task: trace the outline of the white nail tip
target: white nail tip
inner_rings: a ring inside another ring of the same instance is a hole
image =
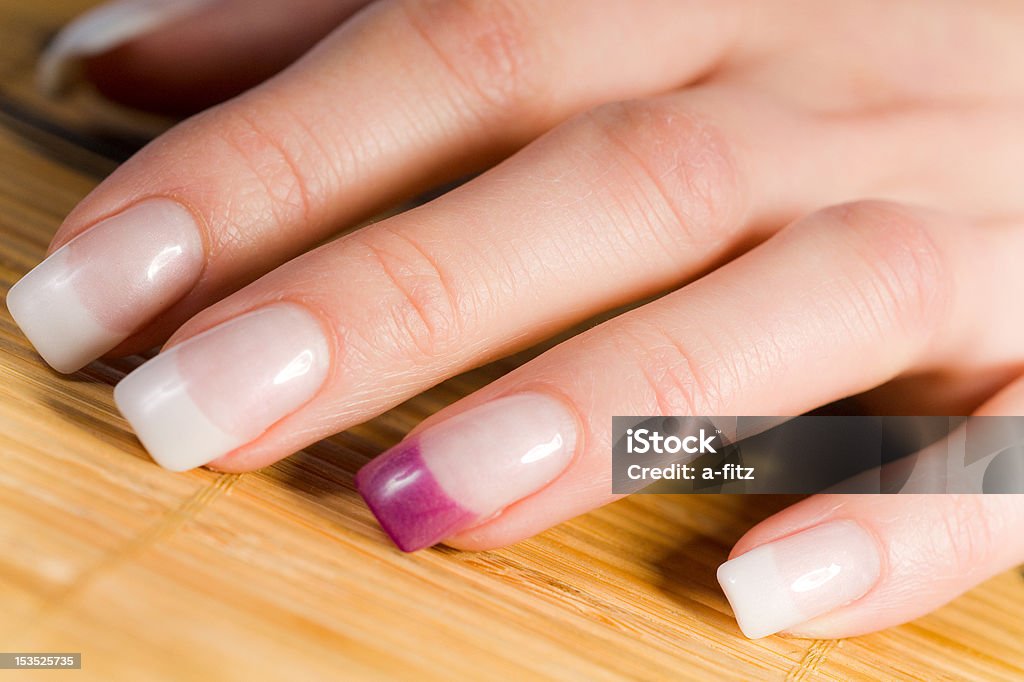
[[[123,334],[111,330],[98,322],[95,317],[82,303],[74,289],[73,278],[66,275],[72,271],[68,264],[68,251],[66,247],[55,253],[27,274],[9,290],[6,300],[7,307],[15,322],[46,362],[56,370],[63,373],[73,373],[115,346],[124,338]]]
[[[727,595],[740,628],[746,638],[757,639],[773,634],[783,628],[805,620],[785,590],[768,588],[783,585],[783,580],[778,571],[773,549],[769,545],[754,550],[722,565],[718,572],[718,579]],[[749,578],[757,575],[756,579]]]
[[[740,629],[748,638],[756,639],[787,630],[830,612],[864,596],[879,579],[880,560],[876,541],[856,522],[843,520],[824,524],[758,547],[721,565],[718,571],[718,579],[732,607]]]
[[[103,53],[191,13],[216,0],[119,0],[101,5],[81,15],[66,26],[53,40],[41,56],[37,68],[36,78],[39,89],[47,95],[59,94],[67,85],[72,78],[73,66],[79,58]]]
[[[319,320],[302,306],[279,302],[247,313],[214,327],[162,353],[126,376],[115,388],[114,401],[154,460],[166,469],[182,471],[207,464],[256,439],[276,422],[298,409],[316,394],[326,377],[330,362],[330,351]]]
[[[137,436],[155,461],[163,468],[180,472],[204,465],[217,457],[242,445],[244,441],[221,430],[208,419],[188,394],[187,383],[181,375],[172,357],[163,362],[152,364],[145,373],[131,373],[114,388],[114,399],[119,410],[132,426]]]
[[[201,271],[204,260],[202,240],[192,214],[173,201],[161,198],[143,201],[98,224],[69,242],[29,272],[9,290],[6,302],[12,317],[42,357],[55,369],[64,373],[74,372],[112,349],[178,299],[193,286]]]

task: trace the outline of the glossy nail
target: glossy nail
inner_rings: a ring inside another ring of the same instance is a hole
[[[37,84],[41,91],[49,95],[55,95],[65,88],[72,77],[73,67],[80,58],[104,53],[194,12],[217,0],[118,0],[100,5],[84,13],[65,26],[49,45],[40,58],[36,73]]]
[[[255,439],[280,419],[294,412],[314,396],[326,378],[329,365],[329,347],[320,323],[305,308],[295,304],[281,303],[263,307],[218,325],[158,355],[123,379],[114,389],[115,402],[155,461],[169,470],[182,471],[206,464]]]
[[[425,548],[501,512],[505,507],[543,488],[566,468],[575,453],[577,421],[561,401],[540,393],[521,393],[487,402],[436,424],[412,436],[363,467],[355,478],[358,489],[382,526],[399,548],[407,552]]]
[[[842,520],[827,523],[758,547],[721,565],[718,571],[718,579],[732,607],[741,630],[749,638],[760,638],[791,628],[828,613],[865,595],[878,580],[881,566],[877,542],[855,521]]]
[[[6,297],[7,306],[13,318],[43,358],[58,371],[68,373],[75,371],[113,348],[186,293],[198,279],[204,263],[203,246],[198,227],[191,213],[176,202],[166,199],[151,199],[139,203],[91,228],[48,257],[13,286]]]

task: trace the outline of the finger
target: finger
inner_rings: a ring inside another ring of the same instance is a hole
[[[761,637],[781,631],[814,638],[839,638],[864,634],[907,622],[934,610],[980,582],[1024,560],[1024,495],[819,495],[809,498],[758,524],[739,541],[718,574],[743,631],[749,637]],[[1015,415],[1024,410],[1024,381],[1019,379],[979,408],[978,415]]]
[[[70,66],[81,57],[85,77],[110,99],[135,107],[173,115],[191,114],[234,96],[258,84],[289,65],[368,1],[360,0],[197,0],[193,2],[155,2],[151,0],[134,0],[103,5],[64,28],[41,59],[39,75],[40,86],[47,92],[57,92],[65,87]]]
[[[813,638],[840,638],[860,635],[907,622],[934,610],[980,582],[1024,560],[1024,495],[937,494],[933,495],[821,495],[805,500],[759,524],[743,538],[717,573],[745,635],[754,639],[782,631]]]
[[[64,365],[74,367],[113,347],[111,340],[133,336],[118,352],[132,352],[151,347],[198,310],[361,217],[399,199],[465,173],[523,143],[570,114],[593,103],[673,86],[706,71],[730,44],[734,5],[694,3],[682,14],[676,1],[650,3],[642,13],[622,3],[575,0],[566,3],[458,2],[384,2],[362,12],[279,77],[175,128],[126,163],[74,210],[56,236],[52,250],[111,217],[121,231],[109,251],[93,254],[96,266],[133,293],[130,305],[113,287],[82,294],[85,299],[103,300],[125,317],[100,345],[84,342]],[[178,276],[148,283],[149,247],[159,243],[176,255]],[[132,208],[170,199],[182,209],[164,222],[150,220],[156,212],[127,215]],[[98,337],[86,329],[80,334],[32,341],[36,347]],[[118,259],[138,250],[139,258]],[[146,326],[162,310],[158,324]]]
[[[450,375],[525,346],[603,310],[677,285],[762,237],[762,231],[788,214],[859,193],[889,173],[855,135],[849,148],[839,141],[851,139],[848,129],[779,106],[766,97],[706,86],[659,98],[606,106],[561,128],[491,172],[427,206],[372,227],[298,259],[197,316],[172,339],[171,346],[253,310],[285,300],[303,303],[314,311],[332,335],[328,342],[337,373],[329,375],[299,411],[291,402],[272,412],[279,421],[251,421],[245,437],[186,448],[175,439],[142,438],[159,462],[178,469],[213,461],[215,468],[239,471],[265,466],[318,439],[369,418]],[[263,399],[255,373],[226,394],[222,388],[193,390],[222,396],[226,410],[246,413],[242,396]],[[157,410],[132,420],[140,434],[149,420],[167,421]],[[842,159],[844,173],[820,173]],[[780,157],[788,160],[785,174],[777,170]],[[545,201],[537,202],[537,187],[545,188]]]
[[[795,415],[910,372],[957,364],[966,367],[1021,360],[1014,341],[1024,330],[1024,320],[1011,301],[1022,277],[1012,260],[1024,237],[1020,229],[979,230],[915,209],[870,202],[825,210],[799,222],[753,250],[681,290],[617,318],[564,343],[434,417],[398,447],[366,466],[359,476],[361,491],[401,547],[414,549],[444,539],[458,547],[481,550],[515,542],[611,500],[610,427],[612,415]],[[561,442],[572,444],[547,459],[556,473],[530,479],[531,447],[554,441],[553,434],[532,429],[533,414],[505,409],[500,422],[490,423],[486,406],[522,395],[547,395],[580,430],[561,432]],[[463,496],[477,504],[473,485],[489,493],[489,507],[455,521],[437,520],[416,488],[407,495],[396,481],[408,479],[407,462],[428,462],[419,479],[433,482],[432,472],[454,470],[460,475],[438,474],[436,489],[445,491],[438,509],[460,508]],[[515,476],[530,478],[529,494],[510,483]]]
[[[324,436],[364,420],[455,373],[530,344],[598,312],[675,286],[761,236],[760,229],[791,207],[820,202],[856,189],[856,183],[870,183],[878,166],[849,160],[847,174],[833,176],[819,173],[809,157],[833,146],[841,131],[809,125],[805,115],[775,107],[764,98],[710,88],[601,108],[560,128],[489,173],[426,206],[362,230],[297,259],[196,316],[171,339],[168,349],[251,312],[288,300],[310,308],[331,336],[327,341],[335,371],[316,387],[316,399],[295,412],[295,404],[285,401],[273,414],[282,421],[250,421],[246,439],[185,446],[175,438],[145,437],[149,422],[169,423],[159,410],[130,418],[152,454],[165,465],[183,469],[213,460],[218,469],[243,470],[264,466]],[[256,373],[244,374],[190,392],[218,397],[227,412],[249,413],[242,399],[269,400]],[[138,372],[128,381],[154,390],[163,381],[157,368],[175,366],[172,349]],[[782,183],[776,163],[784,155],[792,161]],[[224,357],[252,358],[225,345]],[[545,188],[544,201],[536,201],[538,187]],[[181,423],[175,430],[195,431]]]

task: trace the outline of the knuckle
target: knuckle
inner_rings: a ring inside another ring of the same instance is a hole
[[[369,232],[367,236],[357,233],[353,239],[365,252],[368,266],[376,270],[383,279],[388,288],[381,305],[390,317],[390,327],[398,338],[400,347],[410,347],[423,357],[434,358],[443,356],[455,349],[459,343],[468,316],[439,258],[407,232],[387,228],[381,225]]]
[[[534,37],[525,5],[507,0],[399,0],[407,20],[471,99],[471,104],[482,108],[486,114],[513,114],[544,99],[542,69],[538,68],[540,44]]]
[[[706,118],[687,111],[669,99],[650,99],[613,103],[600,106],[584,115],[584,120],[595,130],[599,152],[608,167],[621,167],[629,181],[621,182],[622,173],[616,176],[616,184],[607,191],[619,194],[617,198],[650,221],[648,227],[657,231],[672,244],[684,248],[698,244],[706,248],[727,241],[740,224],[739,218],[746,209],[747,196],[732,147],[723,131]]]
[[[309,160],[307,150],[311,145],[304,144],[295,133],[283,134],[258,122],[254,118],[239,110],[226,110],[216,125],[210,127],[229,150],[229,158],[235,159],[243,172],[238,175],[258,202],[266,204],[266,210],[278,224],[301,222],[309,227],[315,224],[315,206],[316,180],[302,169],[321,166]]]
[[[910,337],[925,340],[932,336],[948,309],[952,298],[953,277],[926,218],[910,209],[885,201],[862,201],[823,209],[818,215],[824,219],[819,223],[839,232],[828,236],[847,246],[856,260],[848,275],[855,300],[851,302],[864,312],[881,333],[895,328],[904,330]],[[820,221],[812,220],[811,225],[817,225]]]
[[[722,404],[723,379],[728,373],[722,371],[721,358],[704,342],[694,339],[689,342],[679,339],[650,320],[634,320],[614,328],[610,336],[619,354],[635,366],[648,401],[663,415],[692,415],[715,414],[713,405]]]

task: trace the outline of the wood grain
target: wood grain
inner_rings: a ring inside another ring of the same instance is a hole
[[[390,547],[352,488],[353,472],[426,415],[502,374],[522,359],[516,357],[458,377],[368,423],[336,436],[266,470],[244,475],[164,472],[150,462],[112,405],[111,386],[141,359],[97,363],[70,378],[52,374],[32,352],[4,309],[0,321],[0,651],[83,651],[82,672],[32,673],[37,679],[141,680],[368,679],[767,679],[790,680],[913,679],[1024,680],[1024,580],[1018,571],[998,576],[925,619],[881,633],[841,642],[770,638],[752,643],[740,635],[714,579],[714,570],[747,527],[791,501],[787,498],[642,496],[620,502],[505,550],[476,554],[437,549],[407,556]],[[137,144],[137,140],[102,135],[95,101],[86,93],[59,104],[40,99],[31,88],[32,61],[49,34],[88,2],[0,0],[0,287],[4,291],[40,259],[62,216]]]

